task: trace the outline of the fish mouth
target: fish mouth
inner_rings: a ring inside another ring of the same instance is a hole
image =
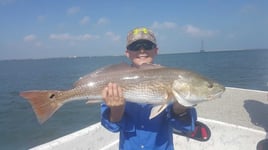
[[[211,95],[208,99],[208,100],[212,100],[217,98],[221,98],[222,94],[223,94],[224,90],[220,90],[222,91],[219,91],[215,94]]]

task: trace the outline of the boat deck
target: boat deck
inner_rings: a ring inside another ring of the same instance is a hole
[[[201,149],[212,150],[216,149],[221,150],[232,149],[232,150],[249,149],[256,149],[256,146],[259,141],[267,137],[268,125],[268,92],[266,91],[249,90],[245,89],[235,88],[228,87],[223,95],[220,99],[199,104],[196,108],[198,113],[198,120],[206,124],[211,130],[212,135],[209,141],[205,142],[200,142],[181,136],[174,134],[174,141],[175,149],[186,150],[190,149],[193,150],[203,150]],[[109,132],[100,125],[100,122],[91,126],[42,145],[32,148],[34,150],[57,150],[74,149],[85,150],[83,149],[92,150],[111,150],[118,149],[118,134]]]
[[[220,99],[209,102],[202,103],[197,106],[197,111],[199,117],[205,118],[242,126],[263,131],[268,131],[268,92],[266,91],[251,90],[245,89],[227,87],[225,92]]]

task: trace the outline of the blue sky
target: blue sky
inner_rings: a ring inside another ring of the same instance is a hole
[[[157,1],[153,0],[148,0],[144,1],[140,0],[133,1],[129,0],[64,0],[60,1],[46,0],[0,0],[0,59],[48,58],[53,57],[84,56],[124,55],[127,32],[133,28],[143,26],[151,28],[156,34],[160,53],[169,53],[192,52],[199,51],[201,47],[201,41],[204,40],[204,48],[208,51],[243,49],[268,48],[268,2],[264,0],[190,0],[186,1],[182,0]]]

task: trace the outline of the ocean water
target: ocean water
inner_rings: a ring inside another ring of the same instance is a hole
[[[66,104],[53,115],[48,121],[41,125],[38,122],[29,103],[19,96],[19,92],[27,90],[58,89],[62,90],[71,88],[73,83],[80,77],[94,70],[109,64],[113,64],[123,62],[129,62],[124,56],[108,56],[106,57],[92,57],[70,58],[62,58],[31,60],[10,60],[0,61],[0,149],[17,149],[21,150],[30,148],[73,132],[100,121],[99,104],[90,105],[86,105],[84,101],[71,102]],[[231,51],[215,52],[195,53],[173,54],[164,54],[157,56],[155,63],[161,64],[166,66],[186,69],[191,70],[204,75],[221,83],[227,86],[268,91],[268,50],[248,50],[246,51]]]

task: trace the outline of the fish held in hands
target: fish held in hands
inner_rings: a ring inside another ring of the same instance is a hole
[[[151,109],[150,119],[154,118],[166,108],[168,104],[175,100],[187,107],[195,106],[198,103],[215,99],[221,96],[225,90],[224,86],[216,82],[206,78],[196,73],[190,71],[150,64],[144,64],[137,68],[129,66],[128,64],[123,63],[105,67],[97,70],[92,73],[80,78],[74,85],[74,88],[62,91],[56,90],[40,90],[24,91],[19,94],[30,102],[39,122],[43,123],[48,119],[66,102],[77,100],[88,100],[88,103],[102,102],[102,98],[101,94],[103,89],[111,82],[115,83],[122,88],[124,98],[128,101],[138,103],[154,104],[152,111]]]

